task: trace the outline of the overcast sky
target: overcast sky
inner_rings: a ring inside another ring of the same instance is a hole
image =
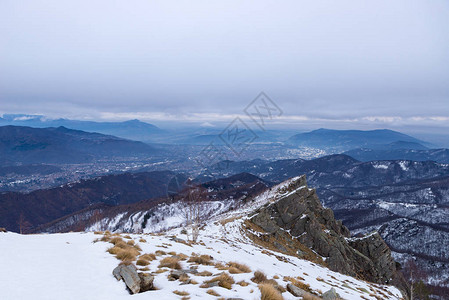
[[[157,123],[168,120],[226,121],[243,112],[244,107],[263,90],[282,108],[284,115],[277,121],[294,126],[315,124],[319,127],[393,127],[399,125],[449,127],[449,0],[360,1],[191,1],[111,1],[60,1],[42,1],[0,0],[0,113],[35,113],[55,117],[119,120],[137,118]]]

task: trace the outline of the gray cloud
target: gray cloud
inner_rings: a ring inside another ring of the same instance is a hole
[[[449,18],[449,3],[445,1],[286,1],[281,3],[273,1],[176,1],[36,1],[4,0],[0,4],[0,112],[21,112],[96,118],[145,113],[158,119],[198,118],[198,122],[211,121],[205,117],[240,114],[245,106],[262,90],[268,93],[292,119],[284,122],[295,125],[293,116],[307,116],[305,123],[341,124],[395,124],[399,122],[381,122],[365,119],[371,116],[404,118],[399,123],[425,123],[428,117],[449,117]],[[441,120],[434,122],[446,127],[449,122]]]

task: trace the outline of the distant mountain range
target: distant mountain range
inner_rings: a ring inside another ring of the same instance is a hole
[[[154,155],[158,151],[154,148],[144,143],[124,139],[113,136],[68,129],[64,127],[52,128],[35,128],[19,126],[2,126],[0,129],[0,164],[3,166],[12,165],[20,163],[25,164],[48,163],[85,163],[94,161],[96,159],[101,159],[117,157],[146,156]]]
[[[295,146],[316,148],[325,149],[332,149],[336,152],[342,152],[358,148],[381,149],[396,149],[400,148],[411,149],[426,149],[426,142],[417,139],[405,134],[387,129],[366,131],[358,130],[341,130],[319,129],[313,131],[295,135],[288,139],[287,144]]]
[[[0,126],[5,125],[26,126],[39,128],[54,127],[61,127],[61,126],[72,129],[105,134],[140,141],[150,141],[155,138],[164,135],[165,131],[154,125],[136,120],[132,120],[121,122],[103,122],[87,121],[63,119],[48,119],[43,116],[37,115],[11,114],[5,114],[0,120]]]
[[[418,161],[435,161],[441,163],[449,163],[449,149],[433,149],[425,150],[405,149],[379,150],[369,149],[353,149],[344,153],[358,160],[363,161],[388,160],[401,160],[399,159]]]

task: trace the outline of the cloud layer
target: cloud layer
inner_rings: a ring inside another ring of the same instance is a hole
[[[241,114],[245,106],[262,90],[270,95],[283,110],[285,123],[322,123],[425,124],[448,125],[449,105],[449,2],[442,1],[286,1],[281,4],[275,1],[127,1],[5,1],[0,2],[0,112],[20,112],[83,118],[118,118],[142,115],[144,119],[166,120],[196,119],[200,122],[209,122]]]

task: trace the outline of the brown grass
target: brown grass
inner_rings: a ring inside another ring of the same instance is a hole
[[[254,272],[254,277],[250,279],[255,283],[259,284],[260,283],[266,282],[268,280],[266,276],[263,272],[259,271],[255,271],[257,272]]]
[[[218,285],[222,287],[227,289],[231,289],[233,284],[235,283],[234,279],[228,274],[227,273],[223,273],[219,275],[205,282],[205,283],[209,283],[218,282]]]
[[[151,253],[149,254],[147,253],[142,255],[138,258],[141,259],[149,261],[152,261],[156,259],[156,258],[155,254]]]
[[[213,289],[209,289],[209,290],[205,292],[213,296],[219,297],[221,295],[219,294],[215,291]]]
[[[299,278],[301,279],[296,278],[290,277],[284,277],[294,285],[299,288],[303,289],[303,290],[308,292],[312,292],[312,291],[309,284],[302,282],[303,281],[299,280],[304,278],[300,277]]]
[[[191,256],[188,262],[191,262],[204,265],[212,265],[212,257],[208,255],[202,255],[198,256],[194,255],[196,256]]]
[[[183,261],[188,260],[186,259],[190,257],[182,253],[180,253],[176,255],[179,259]]]
[[[154,272],[157,274],[163,273],[168,271],[168,269],[163,268],[159,268]]]
[[[238,271],[233,274],[238,273],[250,273],[251,271],[251,270],[247,265],[235,262],[229,262],[228,265],[230,268],[229,267],[229,271],[232,275],[231,268],[237,269],[236,270]]]
[[[125,235],[124,238],[127,239],[131,239],[133,238],[129,235]]]
[[[261,300],[282,300],[284,299],[280,292],[272,285],[270,284],[259,284],[259,286],[258,286],[261,293]]]
[[[116,254],[116,258],[123,261],[132,261],[136,260],[137,255],[139,255],[139,252],[134,248],[125,248],[127,249],[122,249]]]
[[[124,243],[123,239],[120,237],[116,237],[118,236],[114,237],[110,240],[110,244],[111,242],[114,246],[115,245],[120,242],[123,242]]]
[[[201,271],[203,272],[199,272],[194,275],[199,276],[206,276],[204,277],[208,276],[212,276],[213,274],[211,272],[207,271]]]
[[[161,250],[157,250],[156,252],[155,250],[155,255],[166,255],[167,253],[166,252]]]
[[[303,300],[320,300],[321,298],[311,294],[306,294],[303,296]]]
[[[136,265],[142,266],[146,266],[150,264],[151,263],[147,260],[143,259],[138,259],[136,263]]]
[[[189,292],[176,290],[172,292],[175,294],[181,296],[187,296],[190,294],[188,293]]]
[[[237,284],[243,287],[245,287],[249,285],[249,283],[243,280],[238,282],[237,283]]]
[[[174,257],[167,257],[163,259],[160,262],[159,268],[168,267],[166,268],[177,269],[181,269],[181,266],[178,259]]]
[[[155,255],[152,253],[147,253],[143,254],[138,258],[143,259],[150,261],[152,261],[156,259],[156,255]]]
[[[141,238],[140,237],[139,242],[144,243],[148,242],[143,238]]]

